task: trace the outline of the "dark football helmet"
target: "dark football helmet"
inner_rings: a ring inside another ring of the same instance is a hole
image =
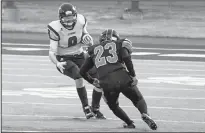
[[[58,12],[59,14],[59,18],[60,22],[66,29],[71,30],[73,29],[76,23],[77,19],[77,12],[75,6],[71,5],[73,4],[67,3],[62,4],[59,8]]]
[[[99,38],[99,42],[101,42],[111,40],[116,41],[120,39],[119,35],[115,30],[111,29],[106,29],[108,30],[103,31],[100,36]]]

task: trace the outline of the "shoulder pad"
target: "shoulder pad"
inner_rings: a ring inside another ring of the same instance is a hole
[[[49,23],[47,27],[48,27],[48,32],[49,38],[55,41],[59,41],[60,39],[60,37],[58,33],[60,31],[61,27],[60,26],[60,22],[58,21],[51,21],[53,22]]]
[[[122,42],[122,47],[126,48],[129,52],[130,53],[132,53],[132,42],[131,41],[127,39],[123,39]]]
[[[77,18],[79,23],[80,22],[83,26],[83,27],[87,24],[87,20],[85,16],[81,14],[76,15],[79,16]]]

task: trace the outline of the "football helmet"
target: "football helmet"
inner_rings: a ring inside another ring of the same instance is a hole
[[[77,19],[77,12],[75,6],[71,5],[73,4],[67,3],[65,3],[60,6],[58,11],[59,17],[60,22],[66,29],[71,30],[73,29],[76,23]]]
[[[99,39],[100,42],[111,40],[116,41],[120,39],[119,34],[113,29],[108,29],[104,31],[103,31],[100,36]]]

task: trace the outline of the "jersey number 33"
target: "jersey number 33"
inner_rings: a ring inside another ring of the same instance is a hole
[[[97,68],[100,68],[98,67],[103,66],[107,64],[108,63],[116,63],[118,60],[117,50],[116,47],[116,43],[112,42],[108,43],[105,45],[104,46],[100,45],[94,48],[94,53],[96,57],[95,58],[95,64]],[[104,54],[105,52],[109,54],[106,55]],[[106,52],[107,51],[109,52]]]

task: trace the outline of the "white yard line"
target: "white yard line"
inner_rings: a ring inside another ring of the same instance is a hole
[[[42,103],[32,102],[34,103],[28,102],[2,102],[2,104],[12,104],[23,105],[27,104],[32,105],[41,105],[45,106],[43,105],[50,106],[80,106],[80,104],[68,104],[52,103]],[[162,110],[160,109],[167,110],[177,110],[192,111],[205,111],[205,109],[195,108],[183,108],[167,107],[162,107],[154,106],[150,106],[147,108],[154,109],[158,109]],[[122,108],[132,108],[135,106],[127,106],[121,105]],[[101,106],[103,107],[107,107],[107,105],[102,104]]]
[[[164,50],[168,51],[166,50],[173,51],[205,51],[204,49],[185,49],[177,48],[179,49],[167,48],[152,48],[148,47],[150,48],[137,47],[133,47],[133,49],[135,49],[142,50],[140,49],[149,50]]]
[[[40,118],[44,118],[42,119],[47,118],[45,119],[52,118],[50,119],[55,118],[69,118],[67,119],[71,118],[69,119],[75,118],[72,116],[59,116],[43,115],[14,115],[6,114],[2,114],[2,117],[25,117],[30,118],[28,117],[33,118],[37,117]],[[162,120],[158,119],[157,121],[157,119],[154,121],[159,122],[174,123],[178,123],[183,124],[181,123],[196,124],[205,124],[205,122],[201,121],[184,121],[168,120]],[[120,119],[112,118],[107,118],[107,120],[120,121],[121,121]],[[134,118],[132,120],[137,121],[141,121],[143,120]],[[76,118],[85,119],[85,117],[75,117]]]
[[[13,45],[26,46],[41,46],[39,47],[49,46],[49,44],[30,44],[16,43],[2,43],[3,45]],[[6,46],[2,46],[4,47]]]
[[[29,65],[29,69],[42,69],[40,68],[38,67],[40,66],[48,66],[52,68],[54,67],[54,64],[51,63],[47,64],[39,63],[41,64],[32,64],[28,62],[29,63],[18,63],[20,64],[14,63],[10,63],[11,62],[7,63],[2,63],[2,69],[14,69],[18,69],[19,66],[21,68],[26,66],[28,67]],[[198,69],[190,68],[191,69],[183,68],[171,68],[160,66],[162,67],[158,67],[152,68],[152,71],[160,70],[161,72],[161,70],[172,71],[188,71],[201,72],[205,72],[205,69],[201,68],[202,69]],[[150,68],[149,67],[145,68],[147,67],[140,68],[139,66],[136,66],[135,70],[143,70],[147,71],[146,69]],[[14,67],[10,67],[12,66],[15,65],[15,68]],[[205,67],[204,65],[203,67]]]
[[[147,48],[141,47],[133,47],[133,49],[137,49],[152,50],[163,50],[178,51],[205,51],[204,49],[185,49],[177,48],[179,49],[167,48],[155,48],[151,47]],[[15,43],[1,43],[4,45],[7,45],[8,48],[8,45],[12,45],[27,46],[38,46],[43,47],[48,46],[49,48],[49,44],[29,44]],[[5,46],[2,47],[4,48]]]
[[[177,66],[175,65],[182,66],[205,66],[205,63],[204,62],[200,62],[184,61],[178,61],[162,60],[145,60],[137,59],[133,59],[133,61],[135,64],[144,65],[144,64],[153,66],[166,65],[166,66],[168,65],[172,65]],[[24,62],[27,63],[34,62],[38,62],[51,63],[51,61],[50,61],[48,56],[41,56],[25,55],[4,55],[3,53],[2,58],[2,65],[5,62],[13,61],[19,63],[18,61],[31,61],[29,62]]]
[[[27,91],[18,91],[14,92],[2,91],[2,96],[23,96],[24,94],[29,95],[40,96],[54,98],[61,98],[76,99],[78,98],[77,93],[76,95],[74,94],[70,95],[66,93],[64,92],[66,91],[59,91],[57,94],[57,91],[54,95],[53,92],[51,95],[50,93],[48,94],[49,91],[44,91],[42,87],[42,92],[41,92],[37,90],[36,91],[34,90],[29,91],[31,92]],[[169,96],[171,97],[161,96],[143,96],[147,99],[165,99],[180,100],[205,100],[205,97],[187,97],[189,96],[185,97],[173,97]],[[44,92],[47,92],[47,94],[44,94]],[[38,83],[41,84],[46,84],[44,83]],[[53,84],[55,84],[54,82]]]
[[[150,72],[137,72],[138,75],[151,76],[156,76],[154,77],[159,76],[184,76],[182,77],[187,76],[191,76],[203,78],[205,77],[205,74],[204,73],[192,74],[188,73],[184,74],[174,73],[162,73],[156,72],[150,73],[152,72],[148,73]],[[7,70],[11,70],[10,72],[14,71],[15,70],[20,71],[21,69],[24,73],[29,70],[30,72],[30,70],[34,71],[38,71],[38,73],[42,73],[41,74],[43,73],[39,71],[45,71],[58,72],[55,68],[51,69],[45,69],[47,68],[43,69],[27,68],[2,68],[2,71]],[[52,76],[47,75],[49,76],[45,75],[40,75],[22,74],[22,76],[26,76],[35,77],[46,77],[44,78],[48,77],[46,78],[51,77],[57,77],[59,76],[50,75]],[[21,76],[21,75],[18,74],[18,75],[13,74],[12,76]],[[8,75],[6,76],[10,76],[12,75]]]

